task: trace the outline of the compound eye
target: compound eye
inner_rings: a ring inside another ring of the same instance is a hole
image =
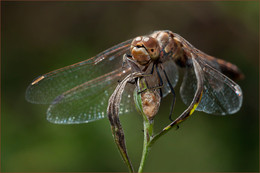
[[[140,37],[135,38],[132,43],[131,46],[131,53],[133,57],[133,59],[137,61],[139,64],[144,66],[145,65],[150,61],[150,57],[149,54],[143,45],[142,37],[138,36]]]
[[[159,55],[160,49],[158,41],[155,38],[151,37],[143,37],[143,45],[146,49],[148,52],[151,59],[155,60],[159,58]]]
[[[133,48],[136,47],[140,47],[141,44],[142,46],[142,38],[143,37],[139,36],[137,37],[132,41],[131,46],[131,52]]]

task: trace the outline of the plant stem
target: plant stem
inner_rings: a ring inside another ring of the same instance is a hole
[[[144,136],[143,149],[142,156],[140,164],[138,171],[138,172],[142,172],[143,170],[144,164],[146,160],[148,153],[150,150],[151,145],[149,145],[150,143],[151,138],[153,134],[153,121],[150,121],[146,118],[144,118]]]
[[[140,164],[138,171],[140,173],[143,171],[144,164],[146,160],[148,153],[150,150],[152,146],[155,142],[156,141],[162,136],[175,126],[176,124],[173,126],[169,126],[169,128],[165,128],[160,132],[157,134],[153,136],[153,122],[150,121],[146,119],[144,119],[144,140],[142,156]]]

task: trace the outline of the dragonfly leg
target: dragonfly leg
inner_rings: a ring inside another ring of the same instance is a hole
[[[140,77],[145,76],[150,76],[153,74],[148,73],[150,74],[144,73],[152,61],[149,61],[145,67],[144,69],[141,69],[137,62],[134,60],[133,60],[131,55],[125,54],[124,53],[123,59],[122,68],[126,68],[126,64],[129,65],[127,66],[132,68],[130,69],[134,72],[138,72],[138,73]]]
[[[187,109],[177,118],[169,125],[162,130],[164,131],[169,129],[173,126],[177,124],[178,124],[183,121],[191,115],[195,110],[199,104],[201,100],[203,93],[203,72],[199,64],[194,57],[193,55],[192,57],[194,70],[196,75],[197,83],[197,89],[195,93],[194,97],[191,103]]]
[[[154,71],[154,67],[155,65],[154,62],[150,73],[152,75]]]
[[[123,69],[126,65],[127,63],[128,65],[128,61],[133,61],[132,58],[132,56],[128,54],[124,54],[123,57],[122,65]]]
[[[157,86],[149,87],[145,89],[142,91],[140,92],[146,91],[148,89],[152,90],[159,89],[163,87],[163,82],[160,74],[157,67],[156,68],[157,75],[159,79],[159,85]],[[151,71],[149,74],[145,74],[141,75],[144,77],[148,77],[152,75],[153,75],[154,70],[154,66],[156,66],[156,64],[153,64],[152,67]]]
[[[138,94],[140,94],[146,91],[148,88],[144,88],[146,89],[140,90],[142,89],[138,90]]]
[[[159,89],[160,93],[160,97],[162,97],[162,89],[164,85],[163,82],[161,75],[158,69],[158,64],[153,64],[151,72],[148,74],[144,74],[141,76],[149,76],[153,74],[154,70],[154,66],[155,66],[156,72],[159,79],[159,85],[157,86],[150,87],[146,88],[143,90],[139,91],[139,94],[147,90],[148,89],[152,90]]]
[[[169,117],[169,120],[172,121],[173,121],[172,117],[173,111],[175,104],[176,98],[175,97],[175,93],[171,92],[173,95],[173,100],[171,106]]]
[[[137,63],[138,62],[136,62],[133,60],[131,55],[126,54],[125,53],[123,57],[122,68],[124,68],[131,67],[132,71],[137,72],[139,72],[139,75],[140,77],[144,75],[142,75],[142,71],[139,67]],[[132,80],[129,80],[128,83],[132,84],[136,84],[136,76],[135,79],[132,75]],[[118,80],[119,84],[121,81],[122,80]]]
[[[133,60],[131,55],[125,54],[124,53],[122,67],[123,68],[131,67],[132,71],[136,72],[140,72],[140,74],[142,70],[140,68],[137,63],[138,62],[136,62]]]
[[[156,70],[159,80],[159,84],[158,88],[159,86],[160,95],[161,99],[163,97],[162,90],[163,85],[163,81],[158,69],[158,65],[156,62]]]
[[[171,117],[173,113],[174,105],[175,105],[176,97],[174,89],[171,83],[167,74],[162,65],[161,65],[164,75],[170,88],[171,92],[173,96],[173,100],[170,111],[169,118],[172,122],[173,121],[172,117]]]

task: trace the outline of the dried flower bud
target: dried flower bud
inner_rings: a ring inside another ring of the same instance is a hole
[[[143,92],[142,91],[141,96],[143,112],[147,117],[150,120],[152,120],[157,113],[159,109],[160,103],[161,98],[159,94],[156,90],[147,90]]]

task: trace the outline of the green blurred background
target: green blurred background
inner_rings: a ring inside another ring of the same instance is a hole
[[[197,112],[180,126],[179,130],[173,130],[161,138],[152,148],[145,166],[145,171],[164,171],[173,172],[178,171],[195,172],[210,171],[259,171],[259,59],[259,1],[248,2],[243,2],[1,2],[1,85],[1,171],[23,172],[34,171],[51,172],[66,171],[128,171],[121,158],[113,141],[108,120],[106,119],[87,124],[73,125],[57,125],[49,123],[46,118],[47,105],[36,105],[26,102],[24,97],[26,88],[35,77],[50,71],[88,58],[116,44],[139,35],[148,34],[155,30],[167,29],[179,34],[201,50],[209,54],[229,61],[237,65],[245,75],[245,79],[237,82],[243,90],[244,97],[242,109],[237,114],[222,117]],[[142,148],[142,119],[135,111],[133,114],[121,117],[126,137],[129,154],[136,169],[140,160]],[[171,97],[167,96],[163,101],[158,115],[155,121],[157,130],[168,123],[168,114],[170,107]],[[175,107],[175,116],[179,115],[185,108],[179,96],[179,84],[175,89],[178,95]]]

